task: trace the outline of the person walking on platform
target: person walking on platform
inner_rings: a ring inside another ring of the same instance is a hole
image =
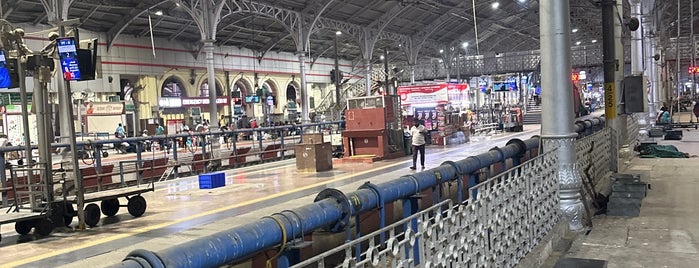
[[[425,167],[425,143],[426,143],[425,139],[427,132],[426,128],[421,123],[419,119],[414,119],[414,125],[410,130],[410,134],[412,138],[412,166],[409,168],[415,171],[416,167],[417,155],[420,154],[420,162],[423,170]]]

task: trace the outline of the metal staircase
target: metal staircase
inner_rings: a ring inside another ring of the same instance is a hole
[[[359,78],[350,79],[351,83],[343,84],[340,96],[340,108],[337,113],[331,110],[335,109],[334,90],[330,90],[322,99],[318,106],[315,109],[317,115],[324,115],[328,118],[336,119],[340,119],[340,113],[346,109],[346,100],[349,98],[366,96],[366,80],[363,75],[364,75],[363,69],[359,69],[361,71],[349,74],[352,76],[358,76]],[[372,70],[372,88],[371,90],[372,94],[378,91],[379,87],[379,83],[373,81],[383,81],[384,72],[380,69],[374,68]]]

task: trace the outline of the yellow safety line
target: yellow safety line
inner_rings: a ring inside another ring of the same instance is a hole
[[[59,255],[91,247],[124,238],[173,225],[201,217],[219,213],[228,210],[253,204],[286,195],[302,191],[319,186],[347,179],[351,177],[359,176],[382,169],[405,164],[404,160],[384,166],[378,167],[360,172],[343,176],[338,178],[301,187],[296,189],[278,193],[232,205],[188,216],[174,221],[157,224],[130,231],[127,230],[123,233],[87,242],[71,247],[51,251],[47,253],[25,258],[21,260],[0,265],[0,267],[12,267],[26,264]]]

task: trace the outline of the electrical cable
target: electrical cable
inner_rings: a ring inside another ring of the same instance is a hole
[[[281,255],[285,248],[286,247],[287,235],[286,229],[285,229],[283,224],[280,220],[273,216],[267,216],[262,218],[269,218],[275,221],[278,225],[279,226],[282,233],[282,242],[279,250],[276,255],[266,261],[266,267],[268,268],[272,268],[272,260],[276,259]]]

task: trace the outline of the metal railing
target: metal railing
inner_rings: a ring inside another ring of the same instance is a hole
[[[460,267],[513,267],[533,249],[550,231],[558,221],[558,203],[557,160],[555,151],[551,151],[526,162],[519,166],[470,188],[470,192],[478,192],[462,204],[453,205],[451,200],[443,201],[429,208],[372,233],[316,256],[291,267],[448,267],[453,263],[458,263]],[[345,255],[338,260],[337,254]]]

